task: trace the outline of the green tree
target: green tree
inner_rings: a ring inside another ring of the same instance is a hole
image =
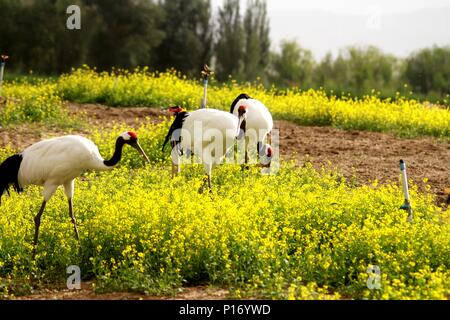
[[[212,52],[212,42],[213,28],[211,16],[211,5],[209,0],[164,0],[161,5],[165,13],[166,18],[162,28],[166,34],[164,39],[159,47],[158,54],[159,54],[158,65],[160,69],[166,69],[172,67],[186,74],[194,75],[198,75],[202,65],[209,63]]]
[[[370,93],[374,89],[392,95],[398,86],[397,71],[397,59],[391,55],[385,54],[377,48],[371,46],[366,48],[354,47],[349,47],[340,51],[336,59],[332,61],[331,55],[327,55],[318,66],[315,72],[316,86],[320,86],[326,89],[338,92],[349,92],[355,95],[359,96]]]
[[[16,33],[16,28],[15,24],[17,20],[20,11],[21,5],[21,1],[13,0],[0,0],[0,6],[1,10],[0,17],[0,54],[7,54],[14,58],[9,61],[7,64],[17,68],[19,67],[18,62],[16,58],[17,42],[15,41]]]
[[[222,7],[219,9],[218,20],[218,38],[215,46],[216,70],[217,78],[222,81],[226,81],[230,75],[235,78],[240,79],[243,67],[244,43],[245,39],[243,30],[242,19],[240,12],[240,5],[239,0],[225,0]]]
[[[435,47],[424,49],[412,54],[406,59],[403,79],[410,83],[414,91],[424,94],[437,94],[442,97],[450,93],[450,47]]]
[[[267,9],[266,2],[262,0],[248,0],[247,8],[243,23],[245,39],[245,49],[243,57],[243,75],[245,80],[252,81],[256,80],[257,77],[263,78],[267,67],[269,63],[270,47],[270,31],[269,20],[267,14]]]
[[[64,72],[68,72],[73,67],[78,67],[86,61],[88,46],[88,42],[90,31],[88,28],[83,28],[83,13],[81,13],[82,28],[79,30],[68,30],[66,24],[67,19],[69,16],[66,12],[68,6],[73,5],[79,5],[82,9],[83,7],[81,0],[56,0],[54,4],[54,20],[52,24],[53,29],[48,29],[47,32],[53,36],[54,63],[52,67],[47,69],[45,73],[55,73],[59,74]],[[42,50],[41,55],[46,54],[45,47]],[[53,12],[49,7],[49,13]]]
[[[67,71],[73,66],[78,65],[81,61],[84,48],[82,40],[82,31],[69,31],[66,27],[66,8],[71,4],[80,4],[79,1],[60,0],[50,1],[40,1],[36,0],[18,1],[13,5],[8,1],[4,1],[0,4],[2,8],[1,31],[1,45],[11,56],[12,66],[17,69],[36,71],[40,73],[57,73]]]
[[[301,48],[296,41],[282,41],[281,46],[281,53],[273,53],[271,70],[272,80],[280,86],[285,87],[298,86],[296,87],[306,88],[312,85],[312,79],[315,63],[312,53],[308,50]]]
[[[118,0],[114,1],[104,0],[84,0],[85,5],[88,6],[88,18],[86,22],[94,30],[89,45],[89,52],[87,61],[101,69],[108,69],[114,66],[125,68],[132,68],[138,66],[150,64],[156,60],[155,50],[160,44],[164,35],[160,28],[162,12],[156,4],[150,0]]]
[[[326,87],[335,88],[336,86],[335,80],[336,76],[334,72],[334,62],[333,57],[331,53],[327,53],[323,59],[317,65],[314,71],[313,82],[318,87]]]

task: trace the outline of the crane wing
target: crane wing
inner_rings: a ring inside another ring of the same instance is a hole
[[[19,183],[23,186],[30,184],[34,184],[41,185],[45,182],[60,185],[72,180],[86,170],[93,169],[105,169],[102,158],[97,147],[92,141],[80,136],[65,136],[57,138],[45,140],[37,143],[24,150],[22,153],[23,159],[21,167],[19,171]]]

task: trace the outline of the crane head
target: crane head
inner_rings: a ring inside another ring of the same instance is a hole
[[[270,167],[271,162],[274,154],[272,147],[268,144],[264,144],[266,145],[262,145],[260,149],[258,150],[261,164],[261,166],[266,167]]]
[[[171,113],[175,115],[177,115],[179,113],[184,111],[184,109],[182,107],[178,106],[172,106],[174,107],[170,107],[169,106],[168,111]]]
[[[241,105],[240,107],[239,105],[238,112],[239,117],[244,116],[246,115],[247,111],[247,106],[243,105]]]
[[[129,145],[138,151],[144,158],[146,162],[151,162],[140,145],[138,141],[138,137],[136,133],[131,131],[127,131],[129,132],[125,132],[120,135],[119,139],[122,139],[124,143]]]

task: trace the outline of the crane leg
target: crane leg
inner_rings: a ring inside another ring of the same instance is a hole
[[[40,224],[40,220],[43,213],[45,209],[46,203],[46,201],[43,201],[43,202],[40,209],[38,213],[35,217],[34,219],[35,225],[35,231],[34,238],[32,255],[32,259],[35,260],[36,251],[38,240],[39,230]]]
[[[259,164],[260,160],[260,151],[262,147],[262,142],[258,141],[257,144],[257,161]]]
[[[70,198],[68,199],[69,209],[69,214],[72,222],[74,226],[75,235],[78,242],[79,244],[80,242],[80,240],[78,231],[77,222],[74,215],[73,210],[73,203],[72,198]]]
[[[244,165],[241,165],[242,169],[242,170],[249,169],[249,164],[248,166],[249,158],[248,151],[249,139],[248,137],[244,137]]]
[[[179,174],[181,170],[180,171],[180,167],[181,166],[177,165],[172,164],[172,178],[173,178]]]
[[[212,175],[208,174],[208,182],[209,192],[212,193],[212,189],[211,176]]]
[[[248,165],[249,159],[248,152],[248,148],[249,142],[248,137],[245,137],[245,165]]]
[[[177,149],[177,145],[173,142],[172,143],[172,149],[171,153],[172,163],[172,179],[178,174],[180,173],[180,156],[178,153]]]

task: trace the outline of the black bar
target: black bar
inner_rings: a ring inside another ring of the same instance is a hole
[[[60,318],[67,313],[71,316],[79,316],[83,318],[87,315],[91,316],[96,315],[104,317],[109,316],[124,318],[131,320],[130,316],[136,315],[140,319],[268,319],[319,319],[326,316],[334,318],[341,317],[359,319],[372,316],[384,317],[398,313],[402,315],[402,319],[409,316],[416,316],[421,313],[446,314],[450,305],[449,301],[373,301],[363,300],[317,301],[232,300],[209,301],[195,300],[149,300],[137,301],[123,300],[115,301],[111,300],[107,301],[64,301],[60,300],[52,301],[16,301],[0,301],[0,313],[11,312],[15,319],[24,312],[43,315],[47,318],[53,316]]]

